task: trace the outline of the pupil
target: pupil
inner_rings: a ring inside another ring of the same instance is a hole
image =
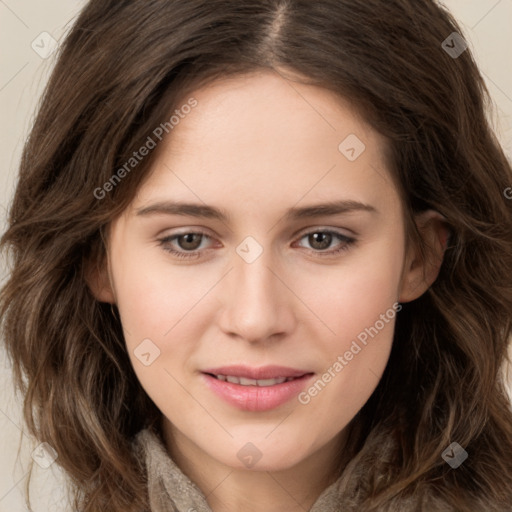
[[[332,235],[328,233],[315,233],[311,235],[310,236],[310,244],[314,247],[318,249],[324,249],[329,247],[332,239]],[[321,246],[318,246],[318,242],[320,242],[319,245]],[[315,244],[317,244],[317,247],[315,247]]]
[[[189,233],[190,234],[183,235],[179,238],[186,241],[184,243],[180,243],[183,249],[195,250],[200,244],[201,236],[203,236],[199,234]],[[196,242],[195,244],[194,242],[194,238],[196,238]],[[197,242],[198,240],[199,242],[198,244]]]

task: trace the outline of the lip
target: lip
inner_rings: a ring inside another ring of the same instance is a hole
[[[277,378],[279,377],[296,378],[312,372],[304,370],[281,366],[275,366],[275,365],[260,367],[256,368],[242,365],[234,365],[230,366],[226,366],[202,370],[202,373],[207,373],[215,375],[225,375],[248,378],[257,380]]]
[[[248,372],[249,368],[245,367],[226,367],[214,369],[215,374],[228,375],[257,379],[264,379],[282,377],[294,377],[294,380],[271,386],[262,387],[253,385],[245,386],[220,380],[209,374],[214,371],[202,372],[201,376],[207,386],[210,390],[229,404],[241,410],[253,412],[261,412],[275,409],[288,402],[305,388],[314,375],[312,372],[307,372],[280,367],[265,367]],[[292,370],[296,375],[288,375]],[[234,368],[239,370],[234,372]]]

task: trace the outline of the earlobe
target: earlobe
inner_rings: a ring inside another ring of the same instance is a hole
[[[399,302],[409,302],[421,296],[435,281],[439,273],[450,237],[450,231],[445,217],[435,210],[428,210],[416,215],[415,221],[424,242],[426,250],[424,258],[418,246],[412,243],[406,256],[399,298]]]
[[[115,296],[110,276],[108,259],[106,257],[101,265],[96,264],[95,266],[92,262],[88,262],[85,278],[86,282],[94,297],[100,302],[115,304],[116,302]]]

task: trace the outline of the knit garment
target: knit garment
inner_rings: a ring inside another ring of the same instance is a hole
[[[160,437],[152,429],[144,429],[137,434],[134,441],[134,449],[139,456],[144,457],[147,469],[148,483],[148,491],[150,502],[151,512],[212,512],[203,493],[180,469],[169,455]],[[342,504],[338,496],[337,481],[325,489],[309,512],[339,512],[342,508]]]
[[[161,438],[154,430],[147,428],[139,432],[135,437],[133,443],[134,451],[147,468],[148,491],[151,512],[212,512],[203,493],[180,469],[169,455]],[[348,464],[340,478],[326,488],[308,512],[363,512],[368,508],[360,506],[371,490],[371,473],[365,469],[376,463],[373,454],[379,445],[381,456],[387,456],[395,449],[390,436],[382,433],[369,437],[370,448],[376,447],[358,461],[354,459]],[[478,498],[472,498],[469,506],[466,501],[465,507],[451,506],[445,501],[443,493],[447,489],[445,480],[438,479],[432,483],[426,482],[423,487],[418,487],[414,493],[406,493],[397,495],[378,507],[378,512],[462,512],[512,512],[512,504],[508,499],[506,505],[491,502],[488,496],[482,495]],[[459,494],[464,493],[463,489],[458,489]],[[347,471],[352,466],[352,471]]]

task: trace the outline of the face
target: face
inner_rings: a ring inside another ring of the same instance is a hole
[[[412,299],[406,288],[415,278],[406,253],[402,205],[383,158],[385,142],[344,102],[324,89],[287,81],[275,73],[261,72],[218,81],[189,94],[198,102],[162,142],[153,168],[130,207],[111,226],[108,252],[110,283],[97,294],[100,299],[117,303],[131,360],[142,386],[161,411],[168,431],[205,455],[234,468],[248,467],[246,455],[261,457],[256,468],[264,471],[291,468],[341,437],[346,426],[366,402],[377,385],[388,360],[399,301]],[[424,292],[415,281],[416,296]]]

